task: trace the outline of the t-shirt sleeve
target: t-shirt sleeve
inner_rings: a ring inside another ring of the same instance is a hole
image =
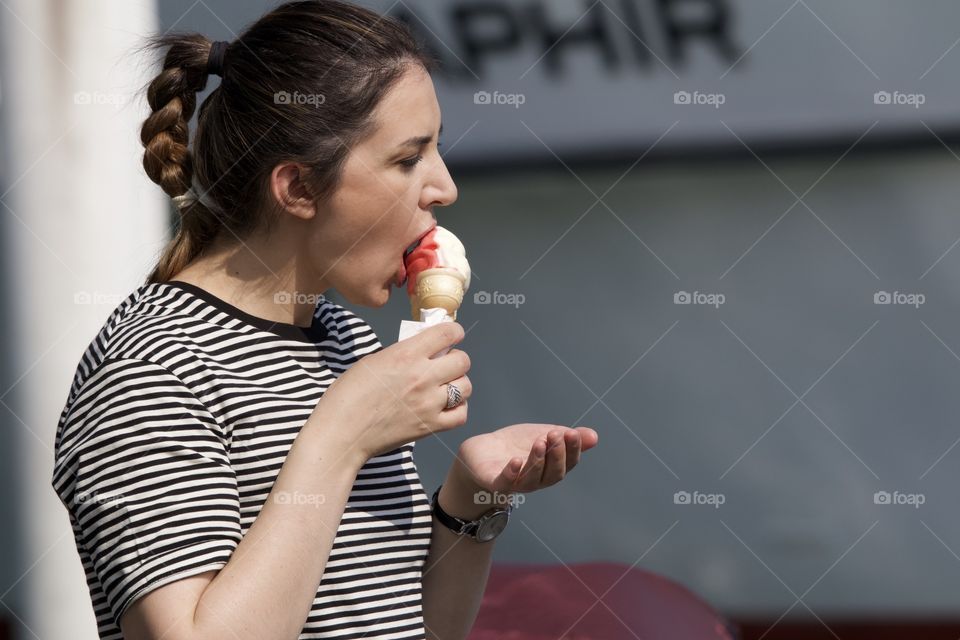
[[[85,547],[117,623],[132,601],[161,586],[182,578],[224,567],[241,538],[239,495],[235,473],[231,465],[224,437],[214,417],[179,378],[160,365],[138,360],[108,360],[88,379],[75,402],[70,416],[75,484],[70,511],[78,532],[78,543]]]

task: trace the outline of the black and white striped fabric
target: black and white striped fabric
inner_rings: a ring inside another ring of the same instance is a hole
[[[118,619],[135,599],[162,585],[223,566],[260,511],[293,441],[327,387],[359,358],[382,348],[372,329],[352,312],[324,298],[317,303],[311,328],[258,319],[189,283],[170,282],[142,285],[117,307],[81,358],[58,425],[52,485],[67,508],[89,588],[101,638],[121,640]],[[424,639],[421,599],[422,570],[429,547],[432,522],[429,501],[413,462],[413,442],[369,460],[357,476],[310,614],[300,638]],[[293,494],[291,500],[316,499]]]

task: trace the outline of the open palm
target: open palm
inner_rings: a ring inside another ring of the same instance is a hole
[[[579,462],[581,453],[597,445],[599,437],[593,429],[585,427],[572,428],[554,424],[522,423],[504,427],[492,432],[474,436],[464,441],[460,446],[459,457],[478,485],[490,492],[532,492],[557,483]]]

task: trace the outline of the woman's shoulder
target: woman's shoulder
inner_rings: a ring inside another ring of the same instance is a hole
[[[202,318],[197,305],[176,289],[153,283],[139,286],[113,310],[89,346],[88,353],[116,359],[149,359],[146,354],[158,352],[158,343],[172,339],[186,339],[189,328],[197,325]]]
[[[157,284],[145,284],[138,287],[116,306],[83,351],[72,382],[70,396],[75,396],[91,377],[107,362],[128,361],[147,363],[173,371],[177,362],[181,362],[188,344],[196,339],[189,334],[198,329],[198,319],[187,305],[188,301],[182,296]]]

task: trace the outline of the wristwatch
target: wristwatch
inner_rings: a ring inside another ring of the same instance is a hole
[[[441,507],[438,498],[441,487],[438,487],[432,497],[432,504],[433,512],[441,523],[457,534],[467,536],[478,542],[488,542],[500,535],[507,525],[510,514],[514,507],[509,500],[507,507],[496,507],[485,513],[477,519],[470,522],[446,513]]]

